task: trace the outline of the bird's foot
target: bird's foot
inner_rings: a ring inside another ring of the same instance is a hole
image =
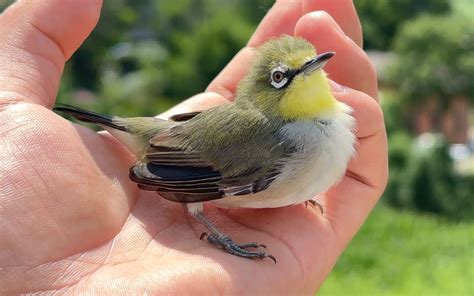
[[[309,202],[312,206],[314,206],[318,207],[322,215],[323,213],[324,215],[324,210],[321,204],[315,200],[314,199],[310,199],[310,200],[305,201],[305,205],[307,206]]]
[[[228,253],[237,256],[252,259],[261,259],[268,258],[272,260],[276,263],[275,257],[270,254],[264,252],[254,251],[250,251],[246,249],[250,248],[260,248],[258,247],[266,248],[265,244],[261,244],[254,242],[243,244],[236,244],[229,236],[222,234],[216,234],[212,233],[208,235],[205,231],[201,236],[200,239],[206,238],[208,242],[224,250]]]

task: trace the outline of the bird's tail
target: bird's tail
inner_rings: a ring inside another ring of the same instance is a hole
[[[122,143],[129,148],[130,151],[138,157],[141,157],[148,146],[151,138],[158,133],[175,124],[173,122],[152,117],[135,117],[127,118],[116,116],[103,115],[98,113],[73,106],[67,105],[58,105],[52,110],[68,114],[83,122],[88,122],[100,125]]]
[[[121,131],[128,132],[128,129],[126,125],[120,125],[116,123],[119,118],[116,116],[110,116],[101,114],[73,106],[60,104],[53,108],[54,111],[65,113],[70,115],[81,121],[93,123],[98,124],[116,129]]]

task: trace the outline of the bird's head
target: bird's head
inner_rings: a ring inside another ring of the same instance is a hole
[[[322,69],[335,52],[328,52],[317,54],[312,44],[303,39],[286,35],[279,38],[268,41],[258,48],[256,57],[251,66],[249,72],[239,85],[237,95],[237,102],[251,105],[272,117],[278,117],[288,121],[330,117],[338,110],[338,104],[331,92],[326,74]]]

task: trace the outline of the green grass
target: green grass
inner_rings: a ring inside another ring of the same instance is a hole
[[[417,213],[397,211],[382,205],[376,208],[340,259],[335,268],[317,295],[402,295],[406,296],[415,295],[474,295],[474,222],[450,222],[436,217],[421,215]]]

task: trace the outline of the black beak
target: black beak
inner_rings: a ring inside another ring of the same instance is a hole
[[[330,51],[332,52],[326,52],[318,55],[307,62],[306,62],[300,70],[300,74],[301,73],[308,75],[319,69],[322,69],[326,64],[329,60],[329,59],[335,55],[335,52]]]

